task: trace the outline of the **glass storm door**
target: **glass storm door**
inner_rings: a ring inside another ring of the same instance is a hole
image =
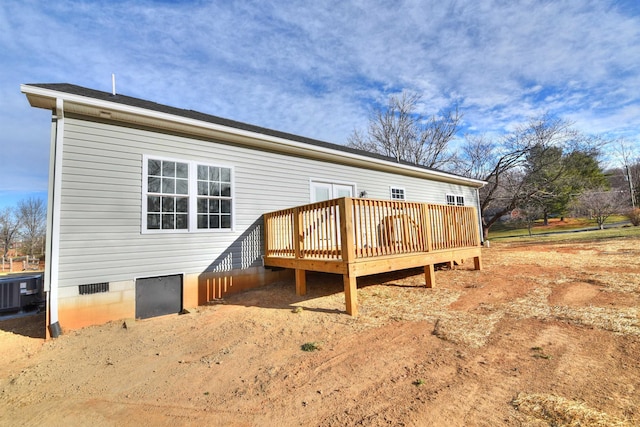
[[[311,202],[318,202],[331,199],[345,197],[353,197],[354,190],[354,186],[345,184],[337,184],[325,182],[311,182]]]
[[[336,207],[327,211],[322,211],[313,221],[311,229],[316,230],[317,236],[316,242],[319,246],[318,249],[323,250],[335,250],[340,247],[341,238],[340,235],[340,217]],[[346,184],[339,184],[327,182],[318,182],[312,181],[311,186],[311,202],[314,203],[344,197],[353,197],[354,191],[354,186]]]

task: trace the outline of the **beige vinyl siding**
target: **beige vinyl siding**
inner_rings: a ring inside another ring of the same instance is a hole
[[[61,286],[75,286],[80,284],[129,280],[135,278],[178,273],[198,273],[216,269],[243,268],[259,265],[262,248],[261,214],[310,202],[310,179],[350,182],[356,183],[356,195],[366,189],[369,198],[390,199],[389,185],[405,188],[406,200],[446,204],[446,193],[464,195],[466,205],[476,205],[476,191],[472,188],[314,160],[216,142],[85,120],[71,117],[66,119],[63,160],[59,274]],[[142,197],[142,160],[144,155],[233,167],[234,230],[163,233],[141,233]]]

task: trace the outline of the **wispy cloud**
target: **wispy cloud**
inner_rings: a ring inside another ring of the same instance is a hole
[[[460,105],[467,131],[499,134],[530,116],[548,111],[570,119],[584,130],[637,140],[640,133],[640,80],[640,8],[635,1],[565,0],[482,1],[466,0],[443,2],[434,0],[370,1],[211,2],[202,0],[176,2],[120,0],[109,2],[64,0],[53,2],[9,0],[0,4],[0,61],[0,94],[3,98],[0,126],[3,130],[0,189],[22,188],[13,184],[15,178],[40,188],[46,180],[49,122],[30,108],[18,89],[20,82],[67,82],[110,91],[110,73],[116,73],[118,91],[126,94],[342,144],[353,129],[365,126],[370,106],[384,102],[389,94],[407,89],[423,93],[424,113],[432,114],[456,101]],[[13,147],[14,140],[31,154],[26,158]],[[27,160],[37,167],[23,167]]]

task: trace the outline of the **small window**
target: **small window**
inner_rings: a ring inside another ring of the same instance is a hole
[[[464,196],[458,195],[446,194],[446,199],[447,205],[462,206],[464,206]]]
[[[390,189],[391,195],[391,199],[394,200],[405,200],[405,192],[404,188],[392,187]]]

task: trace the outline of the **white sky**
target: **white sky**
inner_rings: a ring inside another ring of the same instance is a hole
[[[389,95],[405,89],[422,93],[424,114],[432,114],[456,101],[465,118],[463,131],[498,135],[530,117],[547,111],[574,122],[576,129],[640,144],[640,4],[635,0],[543,0],[287,1],[139,1],[135,0],[75,1],[3,0],[0,5],[0,208],[21,198],[46,194],[50,135],[50,112],[31,108],[18,86],[22,83],[70,83],[110,92],[112,72],[116,74],[118,93],[340,144],[344,143],[354,128],[364,128],[371,107],[385,103]]]

